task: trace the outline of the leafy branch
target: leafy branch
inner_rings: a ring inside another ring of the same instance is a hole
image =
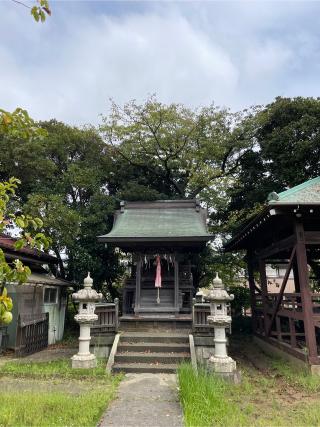
[[[37,0],[37,4],[33,6],[30,6],[23,2],[18,0],[10,0],[12,1],[29,9],[30,9],[31,14],[37,23],[38,22],[45,22],[47,16],[51,16],[51,11],[48,0]]]

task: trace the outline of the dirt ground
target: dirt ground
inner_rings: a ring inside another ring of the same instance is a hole
[[[269,414],[271,420],[275,413],[282,419],[287,419],[289,424],[290,415],[294,413],[297,409],[309,404],[316,403],[320,406],[320,386],[317,391],[312,391],[289,379],[272,366],[273,359],[263,353],[257,345],[252,340],[251,336],[243,336],[231,338],[230,350],[230,354],[237,362],[237,366],[243,373],[246,379],[252,388],[251,393],[243,400],[252,404],[254,415],[257,419],[262,415],[267,419]]]

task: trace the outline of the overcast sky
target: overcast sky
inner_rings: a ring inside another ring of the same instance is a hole
[[[320,96],[320,2],[294,1],[211,1],[180,2],[158,1],[141,2],[79,1],[50,1],[52,16],[43,24],[34,23],[26,8],[8,0],[0,0],[0,107],[11,110],[18,106],[26,108],[34,119],[47,119],[54,118],[73,124],[100,123],[99,114],[108,112],[110,97],[120,104],[134,98],[141,101],[154,92],[162,102],[181,102],[194,108],[212,103],[238,110],[254,104],[266,104],[278,96]]]

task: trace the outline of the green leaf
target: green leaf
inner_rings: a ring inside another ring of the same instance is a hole
[[[20,217],[16,217],[15,220],[16,225],[20,228],[25,228],[26,225],[24,220]]]
[[[36,6],[34,6],[33,8],[32,6],[31,13],[34,19],[38,22],[39,20],[39,8]]]
[[[19,250],[23,248],[26,244],[25,240],[23,239],[19,239],[19,240],[15,242],[14,246],[16,250]]]
[[[39,228],[43,226],[43,223],[42,219],[41,219],[37,217],[35,218],[34,219],[34,220]]]

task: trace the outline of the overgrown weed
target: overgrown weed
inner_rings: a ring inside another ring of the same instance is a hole
[[[228,383],[200,368],[197,375],[189,364],[181,364],[178,373],[180,397],[184,412],[185,426],[190,427],[207,427],[222,426],[226,427],[245,426],[266,427],[277,426],[290,427],[294,425],[303,426],[320,426],[320,399],[307,399],[302,402],[289,395],[287,401],[283,393],[279,394],[280,388],[275,375],[270,372],[270,378],[258,371],[246,369],[242,373],[242,383],[238,385]],[[320,378],[313,377],[305,371],[299,373],[278,360],[274,360],[274,370],[279,374],[285,376],[299,394],[302,386],[310,392],[319,391]],[[294,373],[298,378],[293,378]]]
[[[231,397],[232,393],[232,388],[237,386],[232,386],[214,375],[207,375],[205,371],[201,368],[196,375],[190,364],[181,364],[178,371],[181,402],[184,409],[184,415],[186,426],[199,426],[208,427],[213,425],[222,426],[228,425],[231,426],[243,426],[247,425],[247,419],[246,408],[250,413],[250,408],[245,407],[241,409],[238,405],[233,405]]]

